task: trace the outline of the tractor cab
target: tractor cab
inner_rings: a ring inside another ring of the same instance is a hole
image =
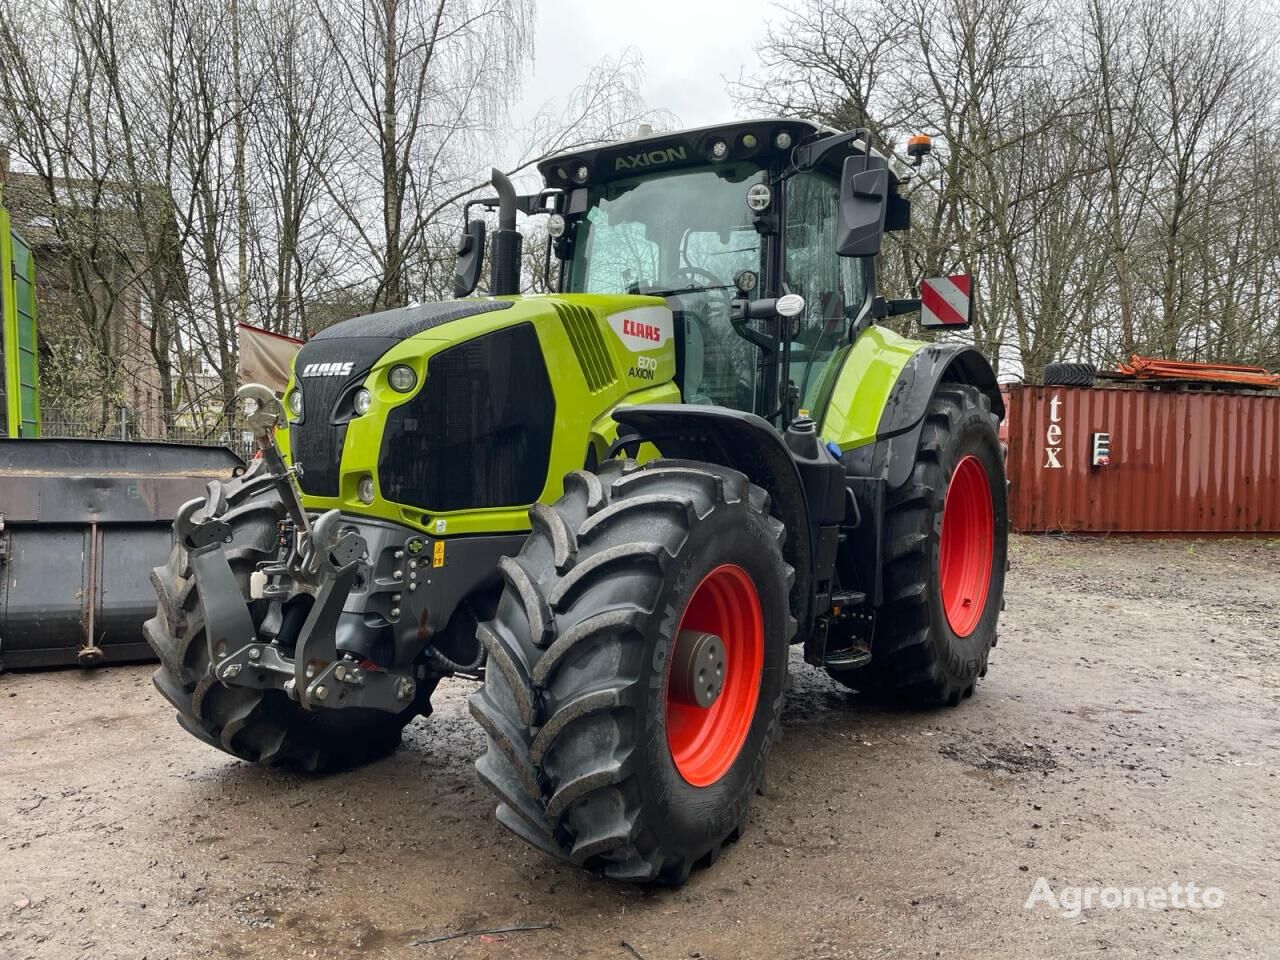
[[[792,420],[798,410],[820,407],[826,375],[860,315],[869,315],[873,262],[869,256],[840,256],[841,180],[846,160],[859,169],[885,167],[884,157],[868,149],[865,131],[861,138],[793,120],[730,125],[649,137],[551,159],[540,166],[548,185],[563,187],[558,218],[551,222],[562,293],[638,293],[666,297],[676,319],[677,380],[686,403],[710,403],[752,412],[781,425]],[[783,296],[799,297],[788,302],[795,314],[781,317],[774,303]],[[874,200],[876,218],[889,195]],[[905,209],[896,218],[905,226]]]
[[[782,427],[804,409],[819,415],[829,398],[839,358],[860,325],[871,321],[875,289],[874,260],[883,230],[906,229],[910,203],[898,195],[896,180],[865,129],[844,133],[803,121],[779,119],[659,134],[553,157],[538,165],[548,188],[538,196],[517,198],[525,211],[548,213],[552,240],[546,265],[548,286],[567,294],[638,294],[665,298],[674,318],[677,383],[684,403],[717,405],[754,413]]]

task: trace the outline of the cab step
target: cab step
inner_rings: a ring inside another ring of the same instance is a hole
[[[828,651],[823,661],[823,666],[829,669],[842,670],[848,670],[863,667],[871,661],[872,653],[869,648],[861,645],[856,645],[838,650]]]
[[[830,602],[832,609],[839,608],[857,607],[866,603],[867,599],[866,593],[858,591],[842,591],[831,594]]]

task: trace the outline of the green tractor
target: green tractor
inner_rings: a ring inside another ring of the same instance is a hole
[[[469,216],[459,247],[455,301],[415,305],[342,322],[303,346],[281,403],[266,388],[245,387],[261,454],[245,474],[180,509],[171,560],[153,573],[160,604],[145,633],[162,662],[155,681],[190,733],[247,761],[330,771],[388,753],[444,676],[480,680],[469,707],[489,737],[477,771],[499,798],[498,819],[542,850],[619,879],[677,884],[738,836],[779,724],[793,643],[810,663],[851,688],[916,704],[959,704],[985,673],[1002,603],[1008,526],[998,423],[1004,409],[990,364],[969,345],[907,341],[875,322],[922,306],[877,295],[875,261],[885,232],[908,228],[910,204],[868,131],[837,132],[798,120],[769,120],[658,134],[556,157],[539,164],[546,189],[523,197],[495,170],[496,232]],[[519,213],[548,217],[547,281],[558,293],[521,297]],[[921,289],[929,322],[969,322],[967,277]],[[488,250],[489,297],[472,297]]]

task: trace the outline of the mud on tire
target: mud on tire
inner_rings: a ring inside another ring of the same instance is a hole
[[[905,484],[887,497],[884,533],[884,604],[877,612],[870,664],[854,670],[827,669],[838,682],[860,691],[888,697],[909,705],[957,704],[973,694],[977,680],[986,674],[990,648],[995,645],[997,621],[1002,604],[1006,564],[1008,518],[1003,460],[989,398],[974,387],[943,382],[929,403],[911,475]],[[944,603],[940,555],[944,509],[953,474],[965,459],[984,472],[990,494],[992,534],[990,571],[980,612],[974,611],[972,628],[960,636],[950,625]]]
[[[434,683],[420,682],[418,699],[399,715],[370,710],[306,711],[280,691],[227,687],[214,678],[211,670],[198,591],[184,548],[174,545],[167,563],[152,570],[151,578],[158,595],[157,615],[144,623],[144,637],[161,662],[152,679],[157,689],[176,710],[179,724],[195,737],[243,760],[316,772],[344,769],[383,757],[398,745],[403,727],[420,713],[430,713],[429,699]],[[275,555],[279,521],[286,517],[286,507],[267,477],[262,461],[255,461],[245,474],[222,484],[227,506],[220,518],[231,526],[233,540],[224,549],[243,596],[249,597],[249,579],[258,562]],[[248,604],[255,627],[259,627],[268,609],[264,601],[253,601]]]
[[[781,557],[782,525],[768,513],[768,495],[735,470],[699,463],[659,459],[644,465],[610,460],[597,474],[580,472],[568,475],[562,500],[531,509],[533,532],[519,556],[501,561],[506,587],[493,620],[480,624],[479,635],[489,654],[484,687],[470,698],[470,709],[488,734],[488,750],[477,763],[478,772],[500,799],[497,816],[509,829],[547,852],[621,880],[680,884],[695,866],[709,864],[740,831],[752,798],[762,782],[766,754],[778,731],[790,639],[796,629],[786,601],[793,574]],[[763,658],[758,693],[744,740],[716,781],[697,788],[682,776],[668,744],[665,709],[669,655],[687,605],[711,571],[729,563],[747,573],[758,597],[763,627]]]

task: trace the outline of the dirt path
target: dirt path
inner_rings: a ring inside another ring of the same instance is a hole
[[[414,723],[396,756],[364,770],[317,780],[253,768],[214,751],[183,733],[150,683],[149,667],[0,676],[0,958],[231,957],[611,958],[1062,957],[1280,957],[1280,545],[1274,543],[1074,542],[1018,539],[999,645],[978,695],[956,710],[901,714],[872,707],[796,660],[784,738],[772,755],[767,796],[759,797],[743,840],[679,891],[648,891],[607,883],[536,853],[501,829],[471,766],[482,738],[465,710],[466,684],[442,685],[434,717]],[[1055,891],[1087,886],[1160,887],[1189,882],[1222,889],[1226,902],[1217,910],[1089,909],[1069,920],[1042,903],[1023,909],[1039,876]],[[414,944],[453,931],[547,922],[551,929]]]

